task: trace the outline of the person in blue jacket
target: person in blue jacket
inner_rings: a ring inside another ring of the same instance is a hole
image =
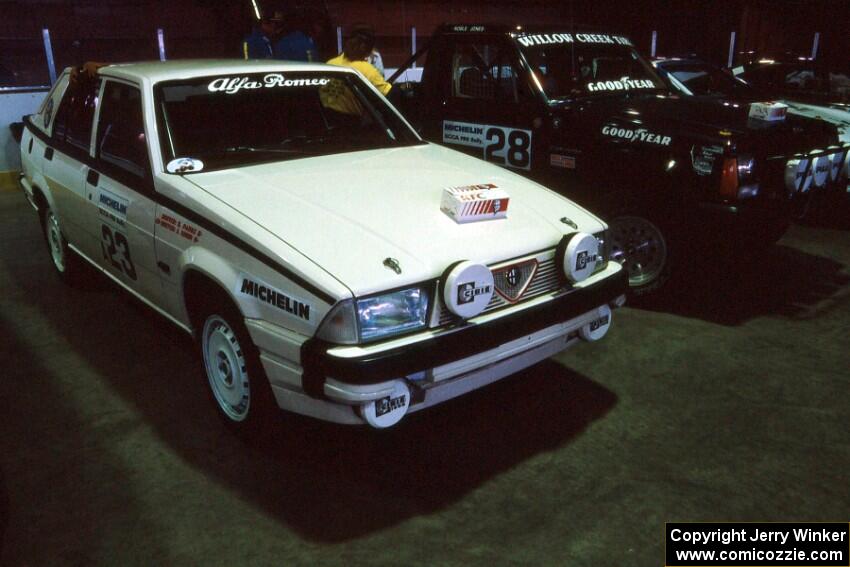
[[[291,18],[291,25],[286,33],[283,34],[273,45],[274,58],[279,59],[295,61],[311,62],[320,61],[318,50],[314,40],[308,35],[304,31],[306,27],[303,17],[296,15]]]
[[[263,17],[260,21],[258,26],[255,26],[251,34],[247,35],[243,41],[243,55],[244,59],[269,59],[274,58],[274,43],[277,38],[279,29],[282,24],[283,20],[282,12],[276,11],[272,15]]]

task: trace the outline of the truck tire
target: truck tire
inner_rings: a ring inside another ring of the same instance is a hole
[[[665,224],[645,214],[634,211],[611,215],[609,222],[610,253],[609,260],[618,262],[627,270],[629,279],[629,293],[634,296],[644,296],[660,289],[670,278],[673,257],[670,245],[669,232],[662,229]]]

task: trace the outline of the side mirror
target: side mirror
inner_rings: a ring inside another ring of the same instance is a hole
[[[12,122],[9,126],[12,136],[16,143],[20,144],[22,138],[23,130],[24,125],[23,122]]]

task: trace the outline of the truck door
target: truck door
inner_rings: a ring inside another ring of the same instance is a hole
[[[435,140],[507,168],[527,171],[531,169],[535,148],[535,122],[539,129],[541,110],[531,92],[524,73],[520,73],[516,48],[502,35],[461,35],[447,38],[445,53],[441,59],[443,73],[429,77],[442,82],[443,101],[437,107],[442,109],[437,131],[431,133]]]
[[[153,235],[155,211],[152,176],[144,124],[141,92],[136,86],[110,79],[104,82],[97,123],[94,167],[88,171],[85,185],[89,203],[87,226],[99,239],[99,253],[95,258],[107,272],[144,299],[157,305],[161,299],[161,287],[155,259]]]

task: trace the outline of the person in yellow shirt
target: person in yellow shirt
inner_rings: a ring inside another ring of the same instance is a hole
[[[375,42],[373,35],[363,30],[358,30],[346,41],[343,52],[337,56],[327,61],[328,64],[352,68],[358,71],[385,96],[389,93],[392,87],[378,70],[366,60],[372,52]],[[361,109],[359,104],[347,88],[336,88],[341,86],[332,82],[327,85],[322,94],[323,102],[326,106],[345,114],[361,114]]]

